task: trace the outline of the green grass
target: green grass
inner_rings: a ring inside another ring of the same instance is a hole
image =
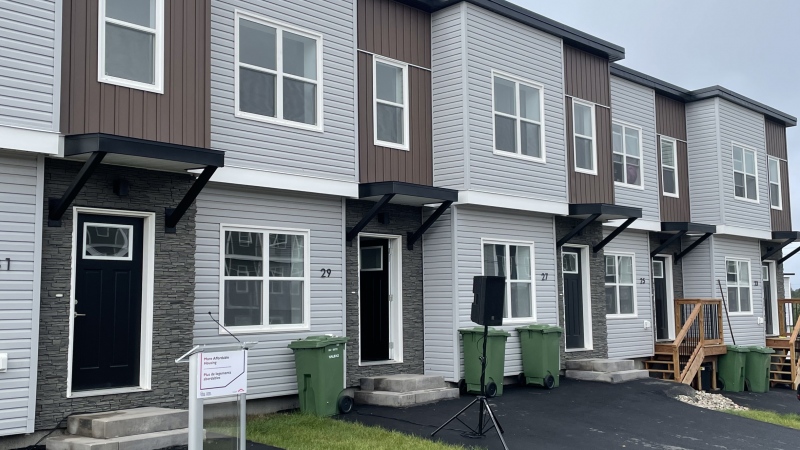
[[[743,417],[749,418],[755,420],[795,429],[800,430],[800,414],[782,414],[770,411],[756,410],[749,410],[745,411],[735,410],[727,410],[726,412]]]
[[[253,441],[275,446],[289,450],[393,450],[398,449],[421,450],[468,450],[464,447],[444,444],[378,427],[370,427],[360,424],[296,413],[248,417],[247,425],[247,439]]]

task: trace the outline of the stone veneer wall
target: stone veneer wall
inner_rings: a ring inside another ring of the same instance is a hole
[[[594,222],[587,227],[578,235],[572,238],[567,245],[572,244],[589,245],[591,306],[592,314],[592,329],[593,349],[589,351],[565,352],[563,338],[561,344],[562,365],[565,360],[593,358],[607,358],[608,353],[607,336],[605,292],[605,274],[604,251],[602,250],[595,254],[592,253],[591,247],[603,239],[602,225],[598,222]],[[560,239],[575,227],[581,220],[562,217],[555,217],[556,235],[556,240]],[[561,252],[557,259],[559,303],[559,324],[564,327],[564,307]]]
[[[192,184],[194,178],[188,175],[104,165],[99,166],[63,217],[61,227],[48,227],[48,198],[61,196],[76,176],[83,164],[77,162],[47,159],[45,170],[41,305],[36,422],[36,430],[56,427],[61,420],[71,413],[98,412],[142,406],[184,408],[188,406],[188,364],[176,364],[173,360],[191,348],[194,322],[195,206],[191,207],[177,225],[177,234],[164,233],[164,208],[176,206]],[[78,206],[155,212],[155,263],[153,323],[152,391],[66,399],[68,354],[73,214],[72,206]],[[119,197],[113,193],[113,181],[118,178],[128,179],[130,190],[128,197]]]
[[[677,264],[672,265],[674,299],[679,299],[684,298],[683,282],[682,261],[678,261]],[[650,246],[649,250],[651,252],[659,247],[662,243],[671,236],[668,234],[650,232],[649,235]],[[668,247],[661,251],[660,254],[673,255],[673,262],[674,260],[674,255],[681,252],[681,246],[680,239],[678,239]]]
[[[422,223],[422,210],[418,207],[389,204],[382,211],[389,218],[389,223],[381,224],[376,217],[361,231],[367,233],[376,233],[402,236],[402,298],[403,334],[403,363],[381,365],[359,366],[359,282],[357,244],[354,239],[353,246],[346,246],[346,333],[350,340],[347,347],[347,366],[346,373],[348,386],[359,386],[359,378],[403,373],[422,374],[424,370],[423,276],[422,267],[422,239],[415,245],[413,250],[408,251],[406,233],[416,231]],[[349,229],[356,225],[374,204],[374,202],[346,200],[346,228]]]

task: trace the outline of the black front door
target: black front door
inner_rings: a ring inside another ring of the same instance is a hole
[[[143,239],[143,219],[139,218],[81,214],[78,218],[75,284],[74,327],[72,376],[72,391],[139,386],[140,337],[141,331]]]
[[[669,305],[668,288],[665,275],[666,265],[666,259],[662,257],[654,257],[652,263],[653,283],[655,306],[656,340],[668,340],[670,335],[669,328]]]
[[[772,297],[770,271],[770,266],[767,264],[762,264],[762,274],[763,294],[765,313],[766,335],[774,335],[773,320],[774,315],[773,312]]]
[[[585,348],[584,315],[583,280],[580,248],[562,247],[562,267],[564,290],[565,320],[566,348],[571,349],[576,349]]]
[[[384,361],[389,360],[389,347],[390,343],[389,326],[389,309],[390,305],[389,290],[389,250],[388,241],[384,239],[361,239],[360,244],[360,339],[361,361]]]

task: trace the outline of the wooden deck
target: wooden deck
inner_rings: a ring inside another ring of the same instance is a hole
[[[771,355],[770,376],[771,385],[786,384],[796,389],[800,386],[800,340],[798,336],[800,332],[800,299],[778,299],[778,314],[779,336],[767,337],[766,344],[776,352]]]

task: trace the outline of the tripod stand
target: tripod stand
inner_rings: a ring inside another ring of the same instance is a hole
[[[455,420],[458,420],[471,431],[466,436],[474,438],[484,437],[493,427],[497,432],[500,440],[505,450],[509,450],[503,437],[504,430],[497,419],[489,403],[485,394],[486,351],[487,347],[488,326],[484,325],[482,356],[480,357],[481,365],[481,375],[480,379],[481,389],[481,393],[468,405],[461,410],[433,432],[430,436],[435,436],[438,432]],[[478,423],[475,429],[463,421],[460,416],[476,404],[478,405]],[[488,422],[491,422],[491,427]]]

